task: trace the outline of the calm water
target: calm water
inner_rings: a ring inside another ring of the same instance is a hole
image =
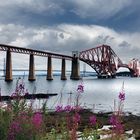
[[[122,84],[124,80],[125,94],[126,92],[126,99],[124,105],[124,110],[127,111],[131,112],[134,114],[140,115],[140,78],[120,77],[119,77],[115,79],[98,79],[94,77],[84,77],[83,80],[84,88],[84,92],[81,97],[80,102],[83,105],[92,108],[95,106],[95,111],[112,111],[113,109],[114,100],[118,101],[118,95],[121,90]],[[77,85],[81,83],[81,81],[74,81],[69,79],[65,81],[61,81],[59,76],[55,76],[53,81],[47,81],[45,76],[38,76],[36,77],[36,81],[32,82],[27,81],[28,77],[25,76],[24,80],[25,84],[25,86],[31,94],[35,91],[35,86],[36,88],[36,93],[42,93],[40,92],[47,93],[51,92],[55,93],[55,92],[59,93],[58,96],[52,97],[48,100],[48,105],[50,108],[55,106],[60,103],[60,96],[61,98],[62,96],[61,101],[63,104],[67,104],[71,99],[71,102],[73,102],[76,94]],[[14,77],[13,81],[9,83],[5,82],[1,76],[0,78],[1,78],[0,82],[0,86],[2,94],[3,95],[9,95],[14,91],[16,83],[18,77]],[[39,104],[39,107],[42,102],[43,101],[39,101],[36,106]],[[73,94],[68,94],[71,92]]]

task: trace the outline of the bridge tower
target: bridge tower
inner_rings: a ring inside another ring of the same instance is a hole
[[[81,79],[80,78],[80,74],[79,63],[78,51],[74,51],[73,50],[72,55],[73,56],[72,61],[71,74],[70,79],[77,80]]]
[[[48,56],[47,70],[47,80],[53,80],[52,71],[52,57],[50,56]]]
[[[29,81],[33,81],[36,80],[35,76],[35,72],[34,59],[34,55],[32,54],[30,54],[29,65],[29,75],[28,79]]]
[[[130,70],[131,68],[132,72],[132,76],[135,77],[139,77],[140,75],[140,63],[138,59],[133,58],[129,63],[128,66]]]
[[[12,58],[10,49],[8,49],[6,55],[6,70],[5,81],[12,81]]]
[[[66,65],[65,58],[62,58],[62,62],[61,71],[61,80],[67,80],[66,75]]]

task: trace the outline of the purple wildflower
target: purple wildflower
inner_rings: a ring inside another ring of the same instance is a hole
[[[120,92],[118,98],[119,96],[120,101],[124,101],[125,99],[125,94],[122,90],[122,92]]]
[[[122,88],[121,93],[120,91],[118,98],[121,100],[119,101],[124,101],[125,99],[124,84],[124,83],[123,81]]]
[[[83,108],[82,107],[78,105],[79,106],[75,106],[74,105],[73,110],[78,112],[82,110]]]
[[[40,112],[36,112],[33,116],[32,121],[36,128],[40,128],[41,125],[43,120],[42,115]]]
[[[17,93],[15,92],[13,92],[11,96],[12,97],[17,96]]]
[[[18,85],[20,86],[18,86],[21,91],[23,89],[24,91],[24,84],[22,83],[20,84]]]
[[[73,120],[75,123],[79,123],[81,119],[81,116],[77,113],[73,116]]]
[[[120,122],[116,124],[116,128],[115,128],[117,132],[118,133],[122,134],[124,131],[124,130],[123,126]]]
[[[110,124],[115,125],[119,122],[118,121],[117,116],[115,116],[114,114],[110,117],[109,122]]]
[[[89,117],[90,124],[92,125],[96,125],[97,119],[95,118],[97,117],[93,115]]]
[[[14,121],[11,123],[11,127],[10,128],[14,130],[15,133],[17,133],[21,130],[20,123],[16,121]]]
[[[112,126],[113,124],[113,129],[118,133],[123,133],[124,129],[123,130],[123,126],[118,118],[119,117],[113,114],[110,118],[109,121]]]
[[[8,139],[13,140],[15,140],[16,135],[19,133],[20,133],[21,129],[22,130],[19,122],[15,121],[14,121],[12,122],[11,122],[8,133]]]
[[[25,95],[29,95],[29,93],[27,89],[26,90]]]
[[[83,93],[84,91],[84,87],[82,83],[78,85],[77,90],[78,93]]]
[[[69,112],[73,110],[73,107],[69,105],[67,105],[66,107],[65,105],[64,111]]]
[[[62,112],[63,110],[63,106],[61,105],[57,105],[55,109],[56,112]]]

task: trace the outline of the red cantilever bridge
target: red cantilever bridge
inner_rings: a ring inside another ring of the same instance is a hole
[[[89,65],[96,71],[99,78],[104,78],[115,77],[116,73],[116,72],[119,68],[120,67],[125,67],[129,69],[131,73],[132,76],[139,76],[138,66],[137,61],[133,61],[132,63],[127,64],[123,64],[121,60],[120,59],[111,48],[111,47],[107,45],[103,45],[87,50],[81,52],[77,55],[78,54],[73,54],[73,56],[71,56],[49,52],[37,50],[35,50],[27,48],[23,48],[9,45],[1,44],[0,45],[0,51],[6,51],[6,71],[5,80],[7,81],[11,81],[12,79],[12,57],[11,53],[18,53],[30,55],[29,64],[29,74],[28,79],[32,81],[36,79],[35,77],[35,73],[34,56],[36,55],[49,58],[48,59],[47,66],[47,75],[46,79],[48,80],[52,80],[53,79],[52,72],[52,58],[55,58],[62,59],[61,70],[61,80],[66,80],[66,67],[65,60],[70,60],[72,61],[71,74],[70,78],[73,79],[77,80],[80,79],[79,64],[79,60],[80,60],[88,64]]]
[[[98,77],[101,78],[106,77],[104,78],[110,77],[114,77],[116,76],[116,72],[120,67],[124,67],[129,69],[132,77],[138,77],[139,75],[139,64],[138,60],[134,59],[128,64],[124,64],[121,60],[115,53],[111,48],[110,46],[106,45],[101,45],[101,46],[80,52],[79,57],[80,60],[86,63],[92,67],[97,73]]]

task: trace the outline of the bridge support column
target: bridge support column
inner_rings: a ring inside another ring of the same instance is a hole
[[[47,80],[53,80],[52,71],[52,60],[51,56],[48,56],[47,70]]]
[[[12,64],[11,51],[9,50],[7,50],[6,59],[6,70],[5,81],[12,81]]]
[[[61,80],[67,80],[66,75],[66,68],[65,59],[63,57],[62,61],[61,74]]]
[[[32,54],[30,54],[29,67],[29,75],[28,80],[30,81],[34,81],[35,79],[35,72],[34,59],[34,55]]]
[[[80,78],[80,72],[79,65],[79,61],[78,57],[73,57],[72,62],[71,74],[70,79],[75,80],[79,80]]]

